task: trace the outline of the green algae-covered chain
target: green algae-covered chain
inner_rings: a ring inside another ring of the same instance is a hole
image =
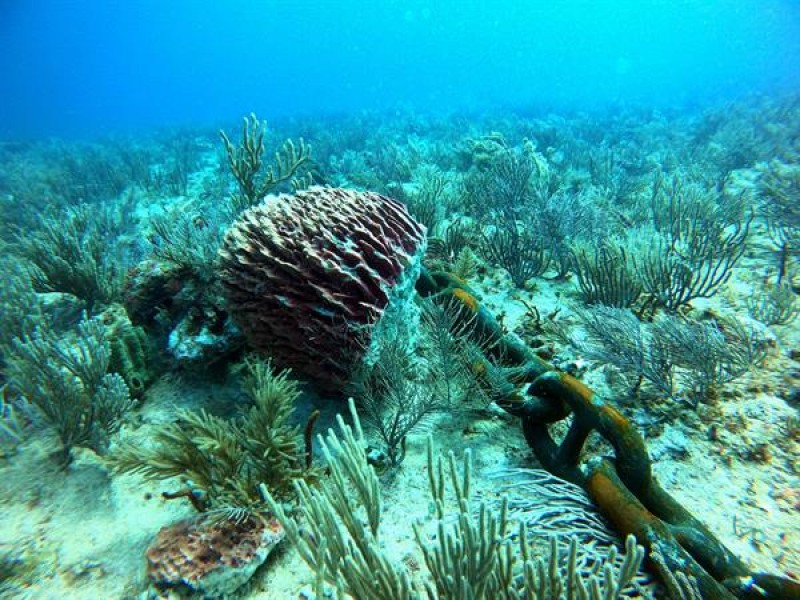
[[[455,306],[471,326],[463,328],[483,351],[472,361],[472,369],[495,402],[509,413],[521,419],[526,440],[543,467],[559,477],[582,486],[623,537],[632,533],[654,558],[653,567],[665,583],[675,580],[674,574],[681,573],[694,578],[705,600],[740,599],[800,600],[800,584],[787,578],[753,572],[705,527],[659,485],[653,476],[644,440],[627,418],[574,377],[557,370],[516,339],[505,334],[493,316],[462,281],[447,273],[423,271],[417,285],[420,295]],[[601,436],[614,448],[614,458],[596,457],[585,460],[583,454],[584,443],[593,431]],[[559,443],[551,435],[549,426],[570,416],[574,415],[567,433]]]

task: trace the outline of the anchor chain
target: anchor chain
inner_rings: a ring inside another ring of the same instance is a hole
[[[459,320],[470,324],[461,330],[481,349],[472,360],[471,367],[479,382],[498,405],[510,414],[521,419],[525,439],[542,466],[554,475],[581,486],[623,537],[632,534],[654,559],[650,564],[668,588],[678,572],[694,578],[702,597],[707,600],[757,599],[778,600],[800,600],[800,583],[780,576],[753,572],[698,520],[659,485],[654,476],[644,440],[626,417],[572,375],[558,371],[517,339],[504,333],[494,316],[483,306],[465,283],[449,273],[423,270],[416,288],[420,295],[456,308]],[[586,441],[592,433],[599,434],[613,449],[613,457],[600,456],[584,459]],[[550,427],[571,415],[572,419],[561,442],[553,438]]]

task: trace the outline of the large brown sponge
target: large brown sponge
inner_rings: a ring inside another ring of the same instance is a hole
[[[220,254],[222,279],[226,292],[230,312],[254,349],[270,354],[278,366],[291,368],[328,389],[340,387],[369,340],[369,331],[388,304],[391,291],[424,243],[426,229],[412,218],[401,203],[376,193],[324,187],[313,187],[290,195],[268,196],[262,203],[244,212],[227,232]]]

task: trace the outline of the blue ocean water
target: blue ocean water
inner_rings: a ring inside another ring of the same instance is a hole
[[[800,460],[800,0],[376,0],[0,0],[0,598],[75,599],[238,598],[252,600],[343,597],[364,600],[359,591],[384,580],[411,581],[413,594],[370,594],[368,598],[461,598],[474,585],[476,599],[532,597],[543,586],[567,591],[582,582],[608,599],[728,598],[727,585],[774,586],[781,598],[800,594]],[[336,426],[338,414],[365,427],[344,451],[331,436],[327,453],[314,435]],[[494,568],[467,569],[430,558],[452,541]],[[606,562],[613,549],[631,557],[633,584],[617,586],[621,560]],[[324,496],[330,518],[312,514],[300,480]],[[353,502],[343,500],[335,465],[344,463]],[[300,541],[327,559],[301,566]],[[342,577],[361,553],[375,560]],[[436,468],[434,452],[459,458]],[[530,580],[546,571],[551,584]]]
[[[157,0],[1,0],[0,11],[0,136],[86,135],[167,125],[228,122],[254,110],[265,117],[405,108],[427,112],[472,110],[498,106],[518,109],[591,110],[613,105],[681,106],[795,88],[800,81],[800,3],[789,0],[586,0],[406,1]]]

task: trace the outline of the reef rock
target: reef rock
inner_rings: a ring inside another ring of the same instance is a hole
[[[148,578],[162,592],[173,589],[196,592],[216,598],[232,593],[246,583],[264,562],[272,550],[285,536],[284,530],[275,519],[252,516],[240,521],[215,519],[204,514],[161,529],[152,545],[146,552]]]
[[[169,334],[167,344],[167,349],[171,356],[180,364],[209,364],[229,354],[234,350],[242,346],[242,339],[237,327],[225,313],[210,309],[205,311],[197,310],[190,310],[175,326]]]

